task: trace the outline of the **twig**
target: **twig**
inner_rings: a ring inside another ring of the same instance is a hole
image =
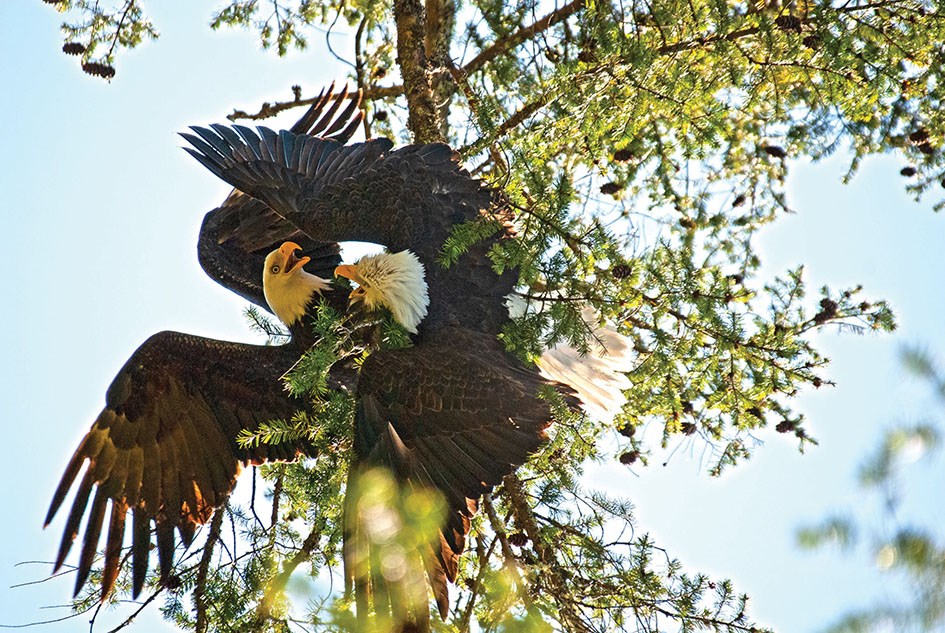
[[[301,549],[290,559],[284,563],[281,571],[271,579],[266,589],[262,600],[257,609],[257,621],[262,622],[271,618],[271,610],[277,596],[283,592],[292,574],[299,565],[310,559],[313,552],[321,539],[321,531],[314,527],[303,543]]]
[[[162,593],[163,587],[157,590],[143,602],[137,610],[129,616],[126,620],[116,627],[107,633],[114,633],[130,625],[137,616],[152,602]]]
[[[210,532],[205,542],[201,559],[199,563],[197,576],[193,593],[196,615],[195,633],[204,633],[207,629],[209,623],[207,617],[207,603],[205,599],[206,584],[214,546],[219,539],[224,513],[223,508],[219,508],[214,514],[210,527]]]
[[[585,0],[573,0],[573,1],[557,9],[534,23],[519,30],[503,38],[498,39],[490,46],[484,49],[464,66],[462,70],[467,74],[477,71],[493,59],[544,31],[574,14],[585,6]]]
[[[110,58],[113,52],[115,47],[119,40],[121,35],[121,29],[131,9],[134,7],[136,0],[127,0],[125,7],[117,27],[108,52],[106,55],[106,59]]]
[[[504,567],[514,575],[516,584],[519,590],[520,596],[527,609],[531,607],[531,597],[526,590],[520,571],[517,559],[508,541],[504,526],[499,520],[492,503],[491,494],[485,493],[483,496],[483,506],[486,512],[487,516],[499,542],[505,562]]]
[[[226,116],[229,121],[243,120],[260,120],[270,118],[284,111],[298,107],[311,105],[319,98],[315,97],[303,99],[296,98],[292,101],[271,103],[264,102],[256,113],[250,114],[243,110],[236,109],[230,114]],[[372,87],[365,90],[362,99],[369,100],[401,95],[403,91],[402,86],[391,86],[387,87]],[[357,99],[357,92],[346,95],[346,99]]]

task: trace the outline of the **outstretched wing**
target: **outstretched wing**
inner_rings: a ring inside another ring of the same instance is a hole
[[[102,591],[103,598],[109,594],[118,575],[127,516],[131,510],[133,591],[136,597],[143,586],[148,567],[152,521],[155,526],[161,576],[166,582],[172,567],[176,528],[185,544],[190,544],[197,526],[208,521],[214,511],[230,494],[242,464],[292,459],[309,448],[302,442],[243,449],[235,441],[240,429],[256,429],[260,423],[275,419],[288,419],[303,403],[289,398],[278,381],[301,354],[297,346],[259,346],[226,342],[173,332],[161,332],[150,337],[128,360],[108,389],[105,406],[69,462],[46,516],[49,525],[85,465],[67,521],[54,567],[60,568],[79,532],[83,514],[87,516],[75,588],[76,595],[88,577],[105,521],[106,507],[110,502]]]
[[[234,190],[220,206],[205,215],[198,242],[198,258],[205,272],[216,281],[244,298],[268,310],[262,291],[261,272],[265,256],[286,241],[295,241],[312,260],[308,266],[308,271],[321,277],[330,278],[334,267],[340,263],[338,243],[312,240],[257,199]],[[310,135],[344,144],[353,136],[363,117],[360,107],[360,92],[349,96],[346,86],[338,95],[333,93],[333,83],[327,90],[323,90],[309,109],[291,129],[293,133]]]
[[[455,580],[459,559],[479,497],[500,482],[538,448],[551,421],[551,404],[538,396],[542,386],[550,384],[503,352],[492,335],[448,328],[439,332],[435,340],[407,349],[375,352],[363,364],[358,390],[359,401],[356,419],[355,454],[361,464],[383,465],[401,480],[434,488],[444,495],[449,513],[439,540],[424,563],[442,616],[448,610],[447,581]]]
[[[391,151],[392,143],[385,138],[344,146],[333,141],[284,131],[215,125],[210,128],[192,127],[194,134],[182,134],[194,147],[185,149],[216,176],[257,198],[313,239],[328,241],[356,240],[381,244],[393,251],[412,250],[426,267],[431,295],[426,327],[454,323],[497,335],[507,316],[504,300],[518,278],[514,269],[497,276],[488,254],[495,241],[509,235],[508,217],[495,211],[492,191],[461,168],[456,153],[444,144],[412,145]],[[480,233],[491,236],[469,249],[454,265],[444,269],[439,260],[444,244],[457,224],[476,221],[492,223]]]

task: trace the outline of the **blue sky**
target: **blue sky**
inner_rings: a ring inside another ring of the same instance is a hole
[[[234,106],[249,110],[263,102],[288,98],[295,82],[309,95],[346,71],[313,39],[311,50],[282,59],[261,50],[252,34],[229,31],[213,32],[206,26],[212,6],[183,1],[148,4],[162,37],[119,59],[117,78],[110,84],[82,75],[74,59],[60,53],[59,16],[43,2],[0,2],[0,75],[6,94],[0,101],[0,181],[5,197],[0,245],[9,265],[2,302],[0,381],[7,455],[0,466],[6,517],[0,528],[0,625],[18,625],[67,615],[64,609],[43,608],[68,602],[72,577],[16,588],[10,585],[47,579],[48,565],[16,563],[53,559],[62,527],[62,516],[47,530],[40,529],[49,499],[69,455],[104,403],[104,390],[131,352],[152,332],[169,329],[233,340],[253,340],[240,313],[245,303],[206,277],[196,262],[196,237],[203,214],[217,205],[229,190],[183,153],[177,133],[191,124],[221,123]],[[683,445],[668,464],[632,472],[615,464],[601,469],[599,481],[636,502],[639,532],[648,531],[689,569],[734,578],[737,588],[750,594],[753,617],[782,631],[815,631],[847,607],[881,599],[887,592],[868,564],[827,553],[807,554],[794,546],[796,527],[819,519],[831,509],[869,507],[853,481],[856,465],[889,424],[922,418],[933,402],[897,362],[897,351],[904,343],[919,343],[945,354],[941,272],[945,259],[942,218],[905,196],[898,158],[871,159],[849,187],[839,184],[846,165],[837,157],[817,165],[793,164],[788,196],[796,212],[765,232],[760,249],[769,275],[806,262],[809,287],[865,284],[867,296],[889,298],[901,324],[894,336],[818,334],[817,342],[833,361],[829,375],[839,386],[801,395],[798,402],[821,445],[800,456],[792,442],[770,430],[752,462],[714,481],[705,475],[698,447]],[[931,524],[945,524],[945,511],[936,498],[927,466],[909,485],[916,509]],[[139,622],[138,631],[166,629],[153,609]],[[75,630],[87,617],[41,629],[50,632]],[[121,621],[119,613],[101,619],[102,631]],[[346,51],[347,41],[339,36],[335,47]]]

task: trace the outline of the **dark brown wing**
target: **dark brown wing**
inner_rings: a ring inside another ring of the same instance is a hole
[[[202,267],[211,278],[246,299],[268,310],[262,290],[261,273],[266,255],[286,241],[295,241],[312,261],[307,267],[308,271],[324,278],[330,278],[335,267],[340,263],[339,248],[335,242],[319,242],[310,238],[270,209],[267,205],[235,189],[222,205],[205,215],[198,242],[198,258]],[[353,136],[363,117],[360,107],[360,92],[349,96],[346,86],[339,94],[334,94],[334,84],[322,91],[308,110],[291,129],[295,133],[315,136],[344,144]]]
[[[508,235],[508,226],[494,214],[492,192],[460,167],[457,154],[444,144],[412,145],[393,150],[391,141],[383,138],[345,146],[333,141],[289,132],[214,125],[210,128],[192,127],[194,134],[181,134],[194,148],[184,148],[215,175],[258,198],[313,239],[328,241],[356,240],[382,244],[392,251],[411,249],[426,267],[431,296],[426,328],[452,323],[497,335],[508,316],[504,301],[518,277],[513,269],[497,276],[487,253],[496,240]],[[445,269],[437,259],[456,224],[492,219],[493,223],[482,234],[491,236],[472,247],[453,265]]]
[[[551,421],[550,403],[538,396],[546,381],[500,349],[494,336],[455,328],[445,328],[415,347],[400,350],[375,352],[363,364],[359,385],[354,454],[361,464],[381,465],[390,469],[402,481],[410,481],[434,488],[444,495],[449,511],[439,542],[433,545],[433,556],[426,556],[427,571],[442,616],[448,610],[447,581],[455,580],[458,562],[479,497],[500,482],[538,448]]]
[[[83,514],[88,514],[75,587],[76,595],[87,580],[105,520],[106,506],[110,503],[102,593],[103,599],[111,590],[118,574],[128,510],[132,516],[133,593],[137,597],[145,581],[151,542],[151,521],[155,524],[161,576],[166,581],[172,568],[176,528],[185,544],[191,543],[196,527],[208,521],[213,512],[230,494],[242,464],[292,459],[309,447],[300,443],[241,449],[235,441],[240,429],[254,429],[267,420],[290,418],[303,403],[289,398],[278,381],[300,356],[298,346],[259,346],[226,342],[173,332],[154,334],[131,356],[108,389],[105,407],[75,452],[54,495],[45,523],[49,525],[85,465],[64,531],[55,567],[61,567],[79,531]]]

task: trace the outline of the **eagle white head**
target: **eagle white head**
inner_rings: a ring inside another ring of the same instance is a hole
[[[408,250],[397,253],[383,253],[365,256],[352,265],[343,265],[336,268],[335,274],[349,279],[359,285],[350,294],[351,301],[363,301],[367,308],[372,309],[383,306],[389,309],[397,321],[411,333],[417,334],[417,327],[426,315],[429,304],[428,289],[425,279],[425,269],[415,254]]]
[[[301,250],[300,246],[292,242],[287,242],[267,255],[263,271],[263,288],[265,299],[275,315],[287,326],[291,326],[303,316],[316,293],[320,294],[331,287],[331,282],[304,271],[303,266],[310,261],[310,257],[296,257],[295,252]]]

